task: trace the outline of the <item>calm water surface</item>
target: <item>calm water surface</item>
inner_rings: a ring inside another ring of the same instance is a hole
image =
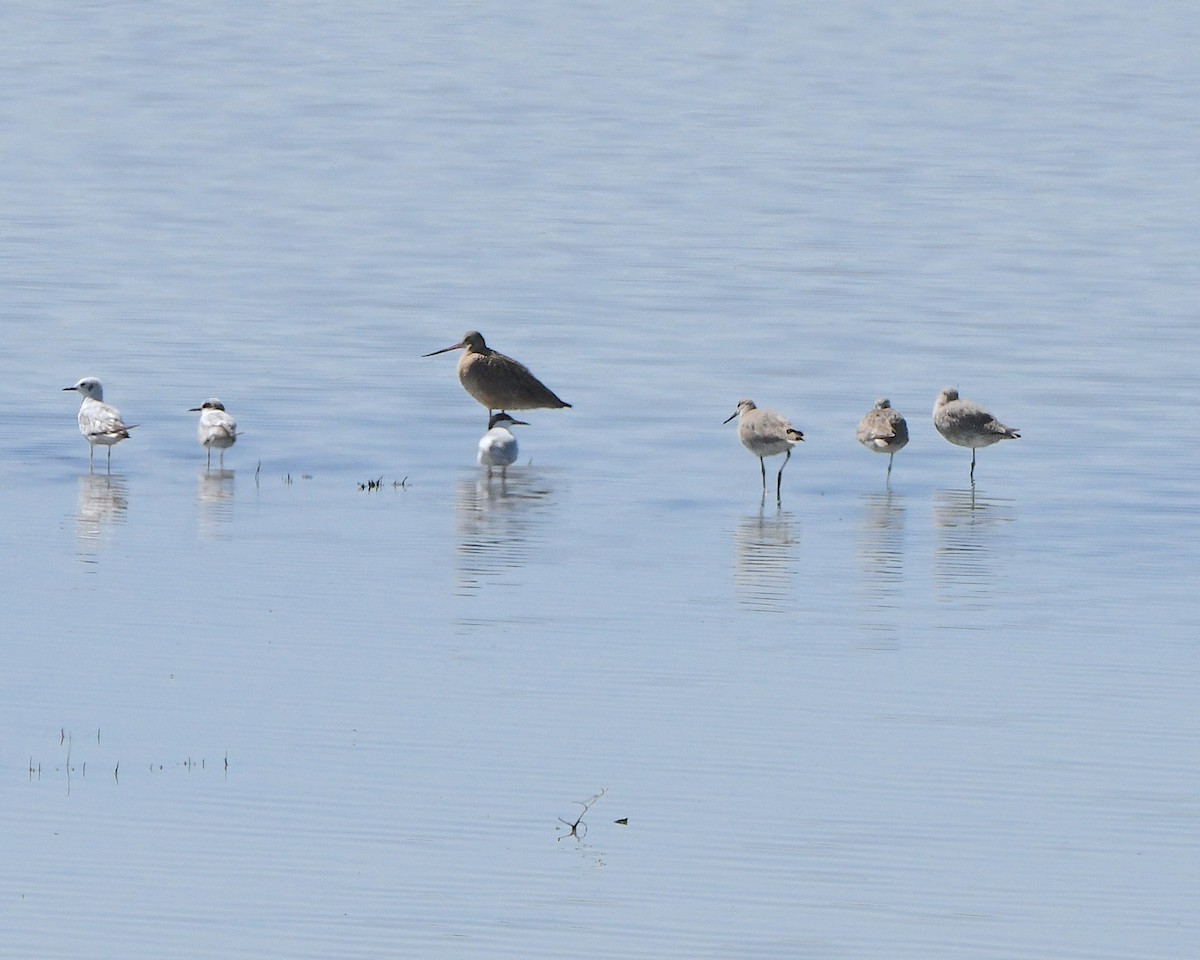
[[[1198,355],[1200,14],[1184,3],[1127,11],[1029,3],[988,13],[935,4],[861,7],[572,5],[525,13],[494,5],[327,4],[13,8],[0,13],[3,358],[0,525],[6,546],[0,755],[3,957],[520,957],[1171,958],[1196,955],[1200,737],[1195,711]],[[475,329],[528,364],[575,408],[527,413],[518,467],[490,480],[473,463],[486,415],[456,384],[453,356],[419,358]],[[760,502],[758,465],[722,422],[744,396],[787,414],[807,435],[784,474],[782,503]],[[980,452],[972,488],[968,451],[945,444],[929,423],[934,397],[953,384],[1025,435]],[[136,431],[92,474],[65,385],[95,374]],[[881,395],[908,415],[912,438],[885,485],[886,460],[857,447],[853,426]],[[221,469],[206,470],[189,409],[217,395],[244,430]]]

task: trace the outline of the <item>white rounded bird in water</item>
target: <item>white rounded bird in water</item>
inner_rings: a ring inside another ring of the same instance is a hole
[[[516,461],[518,454],[518,442],[510,427],[520,425],[529,425],[525,422],[517,420],[506,413],[502,412],[491,416],[489,420],[489,429],[481,439],[478,446],[477,463],[489,467],[489,475],[492,467],[501,467],[504,474],[507,467]]]
[[[98,444],[108,447],[108,465],[111,470],[111,447],[130,436],[129,431],[138,425],[127,425],[122,421],[119,411],[114,407],[103,402],[103,389],[100,381],[94,377],[84,377],[72,386],[66,387],[62,390],[79,392],[83,397],[78,415],[78,423],[81,432],[89,444],[89,467],[93,465],[94,447]]]
[[[897,410],[893,409],[889,399],[881,399],[876,401],[873,409],[864,416],[858,425],[856,432],[856,439],[868,449],[876,452],[890,454],[886,477],[890,479],[893,455],[908,444],[909,438],[906,420]]]
[[[213,397],[196,408],[190,408],[189,412],[200,412],[197,432],[200,445],[208,451],[208,465],[211,466],[211,451],[214,447],[220,451],[220,465],[223,469],[223,458],[224,450],[234,445],[237,439],[237,426],[235,421],[226,411],[221,401]]]
[[[940,392],[933,410],[933,422],[938,432],[951,443],[972,449],[970,476],[972,483],[975,464],[975,450],[998,442],[1004,439],[1019,438],[1020,432],[1001,423],[991,414],[974,402],[960,399],[958,389],[947,387]]]
[[[791,448],[804,439],[802,432],[792,427],[788,420],[775,412],[758,409],[753,401],[745,399],[738,402],[736,411],[724,422],[729,424],[735,417],[739,419],[738,434],[743,446],[760,459],[764,497],[766,492],[765,457],[786,454],[777,476],[777,502],[780,498],[782,472],[790,458]]]

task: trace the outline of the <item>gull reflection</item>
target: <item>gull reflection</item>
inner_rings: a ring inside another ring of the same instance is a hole
[[[864,625],[867,630],[882,635],[882,646],[894,649],[898,644],[896,609],[903,594],[904,564],[904,531],[905,511],[903,495],[889,491],[863,496],[856,554],[861,575],[864,599],[860,606],[866,618]]]
[[[996,581],[994,560],[1007,527],[1015,520],[1014,500],[983,497],[973,487],[967,490],[946,489],[934,492],[933,515],[936,540],[934,556],[934,581],[939,599],[968,602],[974,605],[986,606],[1005,590]]]
[[[509,468],[506,476],[480,474],[458,482],[456,520],[458,565],[457,593],[472,594],[478,592],[486,580],[500,578],[506,572],[523,567],[535,554],[549,519],[548,507],[554,502],[555,492],[544,476],[526,469]]]
[[[197,497],[198,517],[201,534],[207,538],[220,536],[222,525],[229,523],[233,516],[234,488],[235,471],[222,469],[214,470],[205,469],[197,475]]]
[[[88,473],[79,477],[77,507],[75,519],[76,536],[78,545],[90,552],[107,536],[107,532],[114,526],[124,522],[128,504],[126,481],[124,475]]]
[[[739,602],[750,608],[764,611],[781,612],[790,608],[794,596],[798,562],[799,532],[793,527],[792,513],[777,509],[770,515],[764,504],[757,513],[741,517],[734,532],[735,563],[734,583]]]

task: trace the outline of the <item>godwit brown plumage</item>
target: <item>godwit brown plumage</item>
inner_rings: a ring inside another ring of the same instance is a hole
[[[469,331],[460,342],[446,348],[424,355],[428,357],[458,349],[465,349],[457,367],[460,383],[467,392],[489,410],[489,421],[493,412],[500,411],[571,407],[533,375],[525,365],[488,347],[482,335],[476,331]]]

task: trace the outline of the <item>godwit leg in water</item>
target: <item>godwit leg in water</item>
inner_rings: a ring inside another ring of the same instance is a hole
[[[571,407],[533,375],[525,365],[488,347],[479,331],[470,331],[456,344],[423,356],[428,357],[458,349],[465,349],[456,369],[463,388],[489,411],[489,422],[493,412],[500,411],[548,408],[553,409]]]

